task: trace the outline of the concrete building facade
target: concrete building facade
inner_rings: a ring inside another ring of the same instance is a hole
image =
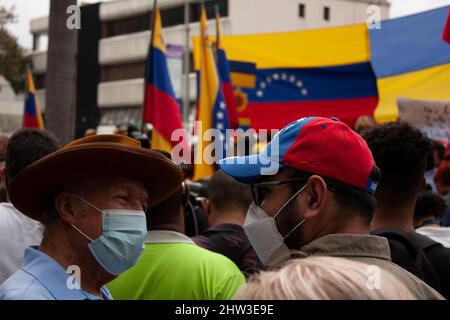
[[[98,44],[98,63],[100,72],[98,85],[96,106],[99,110],[99,117],[98,121],[100,125],[112,125],[138,122],[143,95],[143,85],[144,65],[151,35],[150,28],[152,5],[153,1],[145,0],[117,0],[100,3],[99,16],[101,28],[101,38]],[[378,5],[381,19],[388,19],[390,3],[386,0],[219,0],[217,1],[205,1],[209,18],[213,19],[214,4],[219,4],[222,21],[223,34],[245,34],[294,31],[359,23],[366,23],[368,16],[367,8],[371,5]],[[158,3],[161,11],[165,44],[184,46],[186,42],[185,9],[185,0],[160,0]],[[44,17],[30,21],[30,32],[34,35],[32,58],[36,78],[37,94],[42,108],[45,112],[45,75],[47,64],[46,51],[42,44],[48,29],[48,18]],[[189,19],[189,36],[199,35],[199,1],[190,0],[188,5]],[[197,92],[195,75],[190,67],[191,72],[187,78],[189,82],[189,97],[191,111]],[[183,76],[180,90],[174,89],[181,96],[187,92]],[[214,35],[215,29],[214,20],[210,20],[210,33]]]

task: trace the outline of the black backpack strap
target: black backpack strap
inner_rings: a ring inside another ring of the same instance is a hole
[[[426,236],[420,234],[416,232],[412,236],[414,241],[419,248],[426,252],[435,248],[442,247],[444,247],[441,243],[437,242]]]
[[[441,245],[426,237],[419,237],[415,234],[411,234],[395,229],[379,229],[372,232],[372,234],[384,237],[388,239],[391,249],[396,255],[392,257],[393,261],[423,280],[438,291],[440,290],[440,279],[433,265],[426,255],[426,251]],[[406,250],[407,256],[405,253]]]

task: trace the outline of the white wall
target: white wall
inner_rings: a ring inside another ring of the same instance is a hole
[[[142,104],[144,91],[144,78],[132,79],[128,80],[114,81],[99,83],[98,88],[98,106],[101,108],[120,107],[135,106]],[[190,90],[190,100],[195,102],[196,96],[196,81],[195,74],[190,74],[189,80]]]
[[[257,33],[282,32],[336,26],[346,24],[365,23],[367,19],[367,11],[368,3],[342,0],[229,0],[229,14],[231,18],[231,30],[232,34],[246,34]],[[330,21],[323,20],[323,9],[325,6],[330,7]],[[387,19],[389,15],[389,10],[387,6],[380,6],[382,19]],[[299,18],[299,3],[305,4],[305,18]]]
[[[151,31],[146,31],[142,32],[106,38],[100,40],[99,49],[99,65],[109,65],[120,64],[126,62],[144,61],[148,52],[151,35]],[[164,43],[168,44],[185,45],[185,25],[163,28]],[[199,23],[191,23],[189,27],[190,37],[195,36],[200,34],[200,28]],[[227,17],[222,20],[222,27],[225,33],[230,33],[230,21]],[[215,22],[210,19],[208,26],[210,34],[215,34]],[[189,42],[192,49],[192,41]]]

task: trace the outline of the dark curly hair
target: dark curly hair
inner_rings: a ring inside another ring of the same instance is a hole
[[[447,206],[446,202],[439,194],[429,191],[424,191],[419,194],[416,203],[414,217],[422,217],[433,216],[437,218],[442,217],[447,210]]]
[[[398,122],[392,122],[372,128],[363,133],[363,137],[367,142],[377,165],[381,171],[381,179],[377,191],[377,199],[382,203],[387,203],[391,205],[402,205],[405,201],[409,201],[416,198],[422,187],[424,175],[427,165],[427,157],[431,151],[432,147],[431,141],[422,135],[420,131],[406,123]]]

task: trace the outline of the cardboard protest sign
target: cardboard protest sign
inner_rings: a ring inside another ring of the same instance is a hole
[[[449,140],[450,130],[450,101],[436,101],[414,100],[401,97],[397,97],[397,103],[399,114],[399,119],[412,125],[422,131],[423,134],[429,138],[435,140],[443,141],[447,142]]]

